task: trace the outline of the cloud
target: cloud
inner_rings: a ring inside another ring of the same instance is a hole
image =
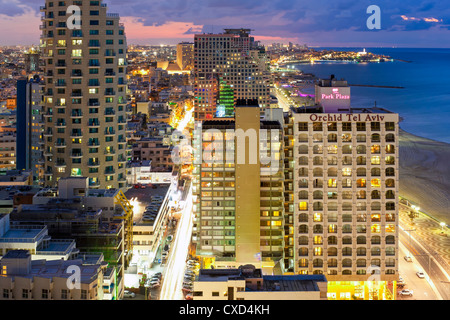
[[[450,7],[443,1],[417,0],[337,0],[333,1],[327,0],[190,0],[105,0],[109,12],[118,12],[129,28],[126,34],[134,39],[149,37],[159,39],[164,35],[176,36],[181,39],[200,31],[220,31],[222,27],[242,27],[254,29],[254,34],[269,39],[297,39],[302,43],[309,41],[316,43],[322,38],[331,38],[338,35],[343,43],[356,36],[358,32],[362,32],[369,43],[380,36],[367,29],[366,22],[369,16],[366,12],[368,6],[376,3],[381,9],[381,26],[383,34],[429,30],[430,38],[434,38],[435,26],[446,31],[450,23]],[[44,4],[44,0],[0,0],[0,14],[15,18],[10,22],[17,30],[22,28],[17,18],[29,15],[31,9],[39,16],[39,6]],[[2,32],[0,36],[0,43],[4,43],[9,38],[14,39],[13,35]],[[440,39],[437,44],[448,43],[448,37],[439,33]],[[400,34],[397,39],[402,40]],[[38,23],[34,28],[38,29]],[[134,26],[140,26],[140,30]]]

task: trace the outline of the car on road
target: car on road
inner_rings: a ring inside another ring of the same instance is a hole
[[[158,277],[160,280],[162,276],[162,273],[161,272],[157,272],[155,273],[154,273],[152,277]]]
[[[166,244],[163,249],[164,252],[168,252],[170,248],[170,245],[168,244]]]
[[[171,242],[173,239],[173,235],[169,235],[167,238],[167,241]]]
[[[195,275],[185,274],[184,279],[187,280],[193,281],[195,279]]]
[[[124,297],[127,298],[135,298],[136,294],[133,292],[126,290],[124,292]]]
[[[156,288],[160,287],[160,283],[154,283],[153,285],[152,283],[150,287],[152,288]]]
[[[405,261],[410,262],[412,262],[412,258],[409,256],[404,256]]]
[[[420,278],[425,278],[425,276],[423,272],[420,271],[415,274]]]
[[[408,289],[404,289],[400,291],[399,290],[399,294],[403,296],[413,296],[413,290]]]
[[[186,293],[185,299],[188,300],[193,300],[193,294],[192,293],[188,293],[187,295]]]

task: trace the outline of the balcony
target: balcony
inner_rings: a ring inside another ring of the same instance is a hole
[[[71,114],[71,118],[82,118],[83,116],[82,112],[81,111],[75,112],[73,111]]]
[[[55,167],[61,168],[62,167],[66,167],[67,165],[65,161],[59,161],[55,163]]]
[[[67,124],[64,122],[58,122],[60,123],[56,123],[55,126],[57,128],[66,128]]]
[[[83,153],[81,152],[72,152],[70,156],[72,158],[81,158],[83,157]]]
[[[83,136],[82,132],[72,132],[70,136],[71,139],[75,139],[79,138],[78,139],[83,137]]]
[[[88,125],[89,127],[94,128],[99,127],[100,125],[100,123],[98,122],[89,122]]]
[[[89,161],[87,165],[89,166],[87,167],[94,168],[98,168],[100,166],[100,162],[99,161],[97,162],[93,162]]]
[[[105,130],[104,132],[105,136],[112,136],[116,134],[115,131],[116,130]]]

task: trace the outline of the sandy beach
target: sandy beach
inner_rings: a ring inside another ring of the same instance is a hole
[[[450,144],[436,141],[414,135],[400,129],[399,149],[400,165],[400,183],[399,187],[400,195],[410,200],[420,207],[420,210],[439,221],[443,221],[450,225]]]

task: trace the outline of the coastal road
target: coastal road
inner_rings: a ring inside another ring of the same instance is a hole
[[[404,247],[404,255],[399,254],[399,259],[405,260],[403,256],[407,254],[412,257],[413,261],[412,264],[414,264],[417,270],[425,273],[425,279],[419,279],[421,280],[426,280],[435,291],[437,299],[450,300],[450,279],[448,275],[439,264],[439,257],[435,252],[426,250],[425,248],[414,239],[414,229],[405,229],[400,226],[399,236],[400,242]]]
[[[285,96],[283,92],[279,87],[275,86],[275,88],[276,96],[278,100],[278,104],[284,111],[288,111],[290,110],[290,106],[294,106],[295,105],[293,101],[292,102],[292,98]]]

